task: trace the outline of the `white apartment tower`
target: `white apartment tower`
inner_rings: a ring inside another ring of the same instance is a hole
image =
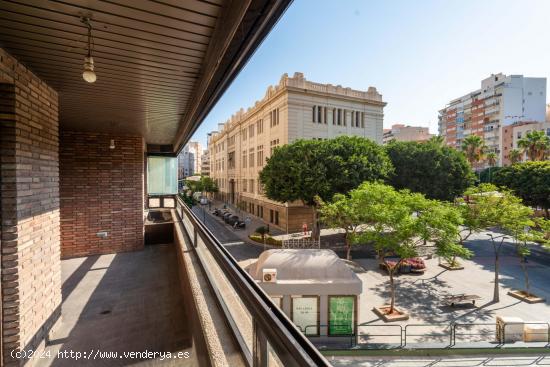
[[[499,166],[503,162],[508,146],[503,144],[503,129],[511,125],[524,122],[545,122],[546,104],[546,78],[539,78],[525,77],[521,75],[505,75],[499,72],[481,81],[481,88],[449,102],[445,108],[439,111],[439,134],[444,137],[447,144],[460,150],[463,139],[469,135],[474,134],[483,138],[488,148],[499,156]]]

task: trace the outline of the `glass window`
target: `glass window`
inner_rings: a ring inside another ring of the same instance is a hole
[[[149,195],[172,195],[177,194],[177,157],[171,157],[149,156],[147,162],[147,191]]]
[[[306,296],[302,297],[292,297],[292,322],[306,335],[318,335],[319,312],[318,307],[318,296]]]
[[[331,296],[329,299],[329,335],[351,335],[354,333],[355,311],[355,296]]]

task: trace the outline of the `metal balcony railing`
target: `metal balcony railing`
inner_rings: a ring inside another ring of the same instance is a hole
[[[332,366],[312,344],[294,325],[284,313],[277,307],[255,281],[237,262],[227,250],[210,231],[178,197],[176,204],[176,210],[188,235],[192,242],[197,257],[231,329],[240,347],[244,359],[248,365],[254,367],[281,366]]]

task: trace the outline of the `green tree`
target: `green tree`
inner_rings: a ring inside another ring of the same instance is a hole
[[[452,201],[474,183],[474,175],[463,153],[435,142],[420,143],[414,142],[392,142],[385,147],[394,168],[394,174],[389,178],[389,183],[397,189],[406,189],[424,194],[428,198],[441,200]]]
[[[261,235],[261,238],[264,243],[265,243],[265,237],[268,233],[269,235],[269,229],[265,226],[261,226],[257,228],[256,228],[255,232]]]
[[[496,166],[498,158],[497,154],[494,152],[490,152],[485,155],[485,159],[486,159],[489,166],[488,170],[489,176],[489,182],[491,182],[492,178],[491,172],[492,174],[492,168]]]
[[[370,140],[359,137],[342,136],[337,138],[323,141],[311,140],[298,140],[290,144],[276,148],[260,173],[260,180],[264,188],[265,194],[269,199],[281,202],[290,202],[300,200],[304,205],[312,206],[313,218],[312,238],[319,239],[320,232],[318,220],[318,198],[324,201],[329,201],[337,193],[345,193],[367,180],[385,179],[391,172],[393,168],[383,148]]]
[[[530,161],[540,161],[544,160],[547,154],[550,149],[550,137],[546,135],[544,131],[539,131],[535,130],[535,131],[528,132],[525,136],[518,141],[518,147],[522,149],[527,155]]]
[[[470,164],[473,167],[483,159],[484,153],[486,146],[483,139],[479,136],[473,134],[466,137],[462,142],[461,148]]]
[[[494,183],[500,186],[504,186],[514,191],[515,194],[522,198],[525,203],[532,206],[543,208],[546,218],[550,218],[550,161],[541,161],[539,162],[524,162],[505,167],[496,172],[493,179]]]
[[[359,209],[359,214],[367,225],[353,237],[355,242],[372,243],[378,254],[380,260],[388,270],[390,283],[390,313],[394,312],[395,302],[395,284],[394,275],[404,259],[418,256],[420,248],[427,246],[436,246],[436,252],[442,256],[449,255],[448,251],[457,251],[456,239],[461,219],[459,211],[450,204],[428,199],[421,194],[403,190],[399,191],[390,186],[379,183],[365,182],[358,188],[350,192],[349,197],[354,206]],[[393,265],[387,262],[386,258],[391,255],[400,257],[397,263]]]
[[[471,210],[471,216],[475,215],[476,219],[476,231],[485,230],[496,230],[505,234],[495,236],[489,234],[494,254],[494,287],[493,302],[499,302],[499,285],[500,263],[500,255],[503,243],[510,235],[513,239],[519,236],[519,231],[534,224],[531,218],[534,210],[522,204],[521,199],[513,195],[510,190],[504,189],[491,184],[480,184],[479,186],[468,189],[465,193],[465,198],[458,200],[465,210]]]
[[[207,176],[201,176],[201,178],[199,182],[201,192],[208,194],[218,193],[219,189],[216,183],[211,177]]]
[[[361,211],[356,205],[357,203],[347,196],[343,194],[336,194],[331,202],[325,202],[320,200],[319,212],[321,221],[327,224],[332,228],[340,228],[344,230],[344,239],[346,247],[346,256],[347,260],[351,260],[351,247],[353,238],[360,226],[364,223],[364,219],[360,215]]]
[[[445,138],[442,136],[438,135],[434,135],[426,142],[438,146],[445,146]]]
[[[509,157],[511,164],[514,164],[520,162],[522,159],[522,155],[523,155],[521,151],[517,149],[511,149],[509,152]]]

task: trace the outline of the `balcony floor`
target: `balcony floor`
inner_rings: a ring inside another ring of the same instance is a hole
[[[39,366],[120,366],[129,365],[152,366],[196,366],[195,353],[192,344],[192,337],[183,304],[184,300],[180,288],[176,252],[173,245],[146,246],[143,251],[78,258],[62,261],[63,295],[62,316],[50,334],[47,352],[51,353],[51,357],[40,361]],[[120,357],[123,352],[189,352],[191,357],[186,359],[134,358]],[[58,351],[77,352],[86,353],[89,359],[59,358]],[[117,358],[100,358],[96,351],[103,352],[118,352]]]

